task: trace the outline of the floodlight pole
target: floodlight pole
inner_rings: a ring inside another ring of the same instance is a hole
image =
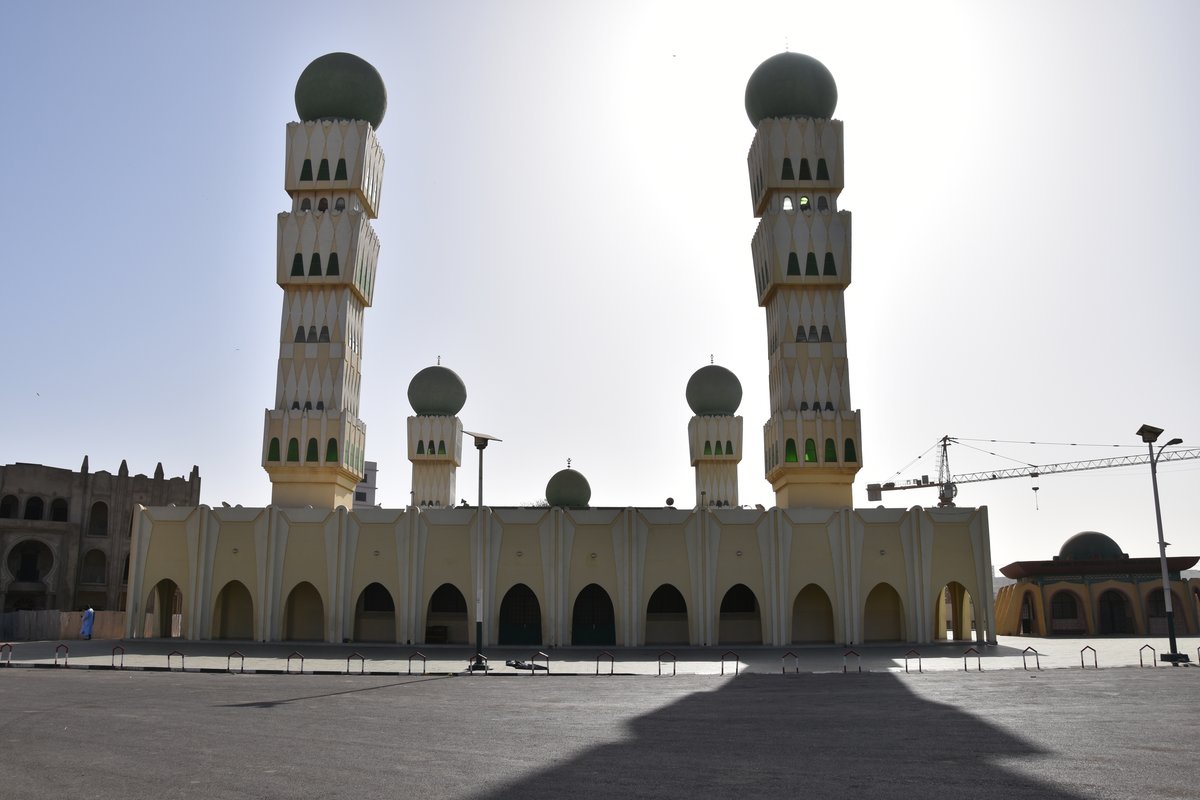
[[[1154,444],[1163,430],[1144,424],[1137,432],[1148,445],[1153,495],[1155,509],[1165,611],[1170,648],[1170,652],[1162,655],[1161,660],[1177,665],[1189,660],[1187,655],[1178,652],[1173,613],[1172,594],[1169,581],[1169,574],[1157,481],[1157,463],[1165,447],[1183,443],[1181,438],[1174,438],[1159,447],[1156,454]]]
[[[473,437],[475,446],[478,451],[478,501],[476,514],[477,522],[476,576],[475,585],[475,643],[476,657],[471,666],[472,670],[486,670],[486,664],[481,656],[484,644],[483,633],[483,574],[484,560],[483,555],[484,545],[483,508],[483,469],[484,451],[490,441],[502,441],[487,434],[463,431]]]

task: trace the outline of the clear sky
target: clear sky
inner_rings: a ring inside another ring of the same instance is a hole
[[[593,505],[693,505],[695,480],[688,460],[686,380],[712,357],[741,377],[745,431],[741,502],[773,504],[762,470],[762,424],[768,417],[765,313],[756,303],[749,242],[754,229],[745,159],[754,132],[743,110],[744,83],[760,61],[787,48],[820,58],[837,78],[846,149],[846,185],[838,206],[853,213],[853,282],[846,294],[852,398],[864,421],[856,504],[867,505],[866,483],[888,480],[945,434],[967,438],[1116,445],[1100,448],[983,444],[1003,459],[958,446],[950,457],[955,472],[1144,452],[1134,431],[1147,422],[1200,447],[1200,319],[1198,90],[1200,5],[1192,2],[741,2],[292,2],[56,2],[8,4],[0,32],[4,323],[9,336],[0,394],[0,459],[76,468],[87,453],[92,468],[185,474],[199,464],[205,504],[266,505],[271,486],[260,465],[264,408],[273,403],[282,292],[275,283],[276,214],[289,208],[281,174],[296,77],[326,51],[350,50],[376,65],[389,88],[389,109],[378,134],[387,159],[377,231],[382,243],[374,307],[366,311],[361,412],[384,506],[406,505],[412,476],[405,449],[408,380],[440,356],[468,385],[463,425],[504,439],[487,450],[486,504],[534,503],[567,459],[590,479]],[[1148,467],[1044,476],[1035,500],[1029,478],[961,486],[959,504],[989,506],[994,564],[1051,557],[1074,531],[1103,530],[1135,557],[1157,554]],[[1164,521],[1173,554],[1200,554],[1200,459],[1160,466]],[[475,503],[476,453],[467,447],[458,494]],[[933,489],[885,494],[889,506],[935,503]],[[937,474],[933,451],[896,478]]]

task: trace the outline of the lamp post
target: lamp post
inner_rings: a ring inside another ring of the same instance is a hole
[[[477,534],[475,596],[475,625],[476,651],[475,658],[469,669],[473,671],[486,671],[486,665],[482,658],[483,640],[483,561],[484,541],[483,518],[483,461],[484,451],[490,441],[503,441],[488,434],[464,431],[468,435],[472,436],[479,455],[478,472]]]
[[[1160,655],[1161,660],[1176,665],[1190,661],[1188,655],[1178,653],[1173,614],[1172,595],[1169,580],[1169,576],[1157,481],[1157,461],[1166,447],[1183,443],[1182,438],[1174,438],[1162,445],[1155,451],[1154,445],[1163,430],[1149,425],[1144,425],[1136,432],[1148,445],[1160,556],[1164,602],[1170,649],[1169,653]]]

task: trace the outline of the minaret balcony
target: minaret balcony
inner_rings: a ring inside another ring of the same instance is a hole
[[[843,125],[841,121],[804,118],[789,119],[764,119],[760,123],[747,158],[754,216],[762,216],[770,208],[772,196],[782,191],[837,195],[844,186]]]
[[[340,213],[287,212],[279,214],[277,232],[277,284],[283,288],[290,286],[350,286],[360,302],[369,308],[372,299],[375,272],[379,250],[379,241],[366,215],[362,212],[348,210]]]

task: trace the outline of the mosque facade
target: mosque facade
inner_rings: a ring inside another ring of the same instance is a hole
[[[190,639],[299,640],[521,646],[776,645],[886,641],[995,640],[987,508],[854,509],[851,488],[863,458],[860,412],[851,406],[844,294],[851,278],[850,213],[837,207],[844,174],[842,122],[832,119],[838,92],[828,69],[808,56],[786,52],[765,61],[747,83],[746,108],[755,132],[748,159],[752,212],[760,222],[751,244],[755,295],[766,316],[770,409],[764,428],[764,476],[777,496],[772,509],[740,507],[737,475],[743,449],[740,381],[715,363],[699,368],[687,385],[689,455],[696,477],[694,506],[591,508],[588,479],[570,467],[552,476],[546,488],[547,508],[454,506],[465,435],[482,451],[480,435],[464,431],[458,415],[467,400],[466,386],[456,373],[440,364],[421,370],[409,385],[408,454],[412,467],[412,502],[406,509],[353,508],[354,487],[363,479],[366,430],[358,415],[361,342],[380,248],[369,223],[378,212],[384,160],[376,135],[387,102],[381,78],[371,65],[349,54],[324,55],[305,70],[295,90],[300,121],[288,124],[285,186],[292,208],[280,215],[276,274],[284,296],[275,404],[266,411],[262,460],[272,482],[272,503],[264,508],[141,507],[134,516],[127,637],[170,635],[170,618],[154,609],[181,608],[180,635]]]

